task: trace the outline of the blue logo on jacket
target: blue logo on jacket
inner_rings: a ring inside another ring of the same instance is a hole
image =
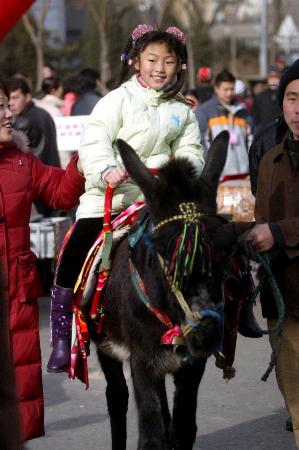
[[[170,120],[174,122],[179,128],[180,125],[180,120],[181,122],[180,116],[173,114],[172,114],[170,118]]]

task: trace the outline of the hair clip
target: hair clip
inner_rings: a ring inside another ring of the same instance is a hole
[[[128,65],[131,65],[129,66],[133,65],[133,61],[134,62],[132,58],[131,57],[128,61]]]
[[[121,62],[123,62],[127,61],[128,57],[128,53],[124,52],[121,54]]]
[[[140,24],[132,31],[131,35],[133,42],[133,46],[137,40],[145,34],[150,32],[154,30],[154,29],[151,25],[145,24]]]
[[[186,37],[184,33],[181,30],[174,26],[170,26],[172,27],[168,27],[165,31],[170,34],[174,35],[181,43],[181,44],[186,45]]]
[[[181,66],[181,70],[186,70],[187,68],[187,64],[182,64]]]

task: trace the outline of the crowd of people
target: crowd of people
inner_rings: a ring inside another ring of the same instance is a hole
[[[51,214],[52,208],[70,209],[80,201],[75,226],[61,259],[52,293],[52,328],[53,350],[48,366],[50,373],[68,370],[70,358],[73,289],[84,258],[103,223],[105,187],[109,184],[116,188],[112,213],[117,214],[139,199],[141,193],[123,168],[115,142],[118,137],[127,141],[149,167],[157,169],[171,157],[186,157],[194,164],[197,172],[201,172],[211,141],[224,129],[229,131],[229,149],[223,176],[250,174],[256,205],[255,209],[256,225],[248,224],[249,238],[257,252],[271,252],[273,270],[285,298],[286,314],[282,343],[276,366],[277,380],[292,420],[295,438],[299,449],[298,348],[296,344],[299,327],[298,289],[299,259],[298,207],[299,131],[299,60],[284,69],[278,64],[270,66],[265,83],[256,85],[251,93],[245,82],[225,68],[214,75],[210,67],[200,66],[197,75],[198,88],[184,91],[184,96],[177,94],[183,89],[187,65],[186,37],[175,26],[159,32],[147,25],[140,25],[132,32],[121,56],[121,74],[117,88],[104,96],[99,91],[99,73],[93,69],[85,68],[74,78],[61,82],[51,65],[46,67],[40,93],[33,96],[30,78],[16,73],[5,84],[0,84],[0,184],[3,196],[0,204],[1,266],[4,301],[9,312],[10,349],[13,357],[21,420],[22,440],[44,435],[41,365],[39,342],[37,298],[41,293],[35,266],[35,258],[30,250],[29,227],[30,213],[33,201],[42,214]],[[79,150],[79,155],[68,156],[58,151],[54,118],[66,115],[88,115]],[[264,315],[271,325],[277,316],[269,291],[265,290],[261,296]],[[228,227],[229,239],[236,239],[237,226]],[[108,378],[108,393],[115,388]],[[271,343],[275,349],[277,337],[272,335]]]

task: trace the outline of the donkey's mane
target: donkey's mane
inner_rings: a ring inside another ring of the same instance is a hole
[[[198,199],[200,193],[206,186],[205,182],[201,180],[193,163],[185,158],[171,159],[159,169],[159,194],[160,198],[164,198],[170,195],[172,200],[181,200],[185,199],[192,200]]]
[[[160,177],[170,184],[177,183],[177,182],[181,183],[185,183],[189,181],[195,182],[197,175],[196,168],[192,162],[185,158],[179,158],[177,159],[171,159],[166,163],[159,169],[159,173]]]

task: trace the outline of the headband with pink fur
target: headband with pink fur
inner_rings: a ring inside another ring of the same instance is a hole
[[[140,24],[132,31],[131,35],[133,43],[134,46],[136,42],[136,41],[142,37],[144,35],[150,32],[154,31],[154,29],[151,25],[145,24]],[[174,26],[173,26],[166,28],[165,32],[170,34],[176,37],[176,38],[181,44],[185,46],[186,44],[186,36],[181,30]],[[125,61],[127,59],[127,55],[128,54],[124,53],[121,56],[121,61]],[[186,64],[182,64],[181,68],[182,70],[186,70],[187,66]],[[132,65],[133,64],[133,60],[129,59],[127,64]]]

